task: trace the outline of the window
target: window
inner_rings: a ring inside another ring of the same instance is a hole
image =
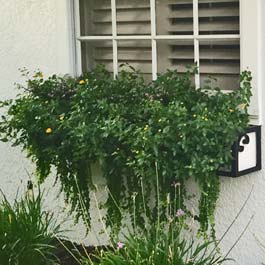
[[[125,62],[143,73],[148,80],[156,79],[158,73],[162,73],[167,69],[176,69],[180,72],[185,71],[186,65],[197,64],[199,72],[194,81],[197,87],[201,86],[209,76],[217,79],[212,83],[228,91],[238,87],[240,70],[249,68],[254,74],[253,84],[254,88],[254,95],[252,100],[251,113],[256,120],[259,113],[258,88],[258,58],[250,58],[257,47],[253,44],[253,40],[258,37],[258,28],[259,0],[132,0],[75,0],[76,27],[78,64],[79,72],[86,71],[100,63],[105,64],[108,70],[116,76]],[[251,18],[253,23],[248,23]]]

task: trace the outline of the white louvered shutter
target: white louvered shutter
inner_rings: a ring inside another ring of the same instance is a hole
[[[239,35],[239,0],[199,0],[199,14],[199,35],[206,37],[205,41],[199,37],[199,53],[200,75],[201,85],[210,77],[214,86],[220,86],[221,88],[231,90],[238,87],[240,70],[240,43],[239,38],[232,39],[228,38],[215,39],[213,35]],[[193,0],[157,0],[156,6],[159,11],[157,14],[157,31],[159,35],[193,35],[194,29],[193,4]],[[166,69],[177,69],[180,73],[186,70],[185,66],[193,63],[197,61],[194,57],[194,45],[193,40],[172,40],[168,41],[164,40],[158,40],[158,71],[162,73]]]
[[[80,28],[81,36],[112,36],[111,3],[109,0],[79,0],[80,24]],[[106,67],[111,73],[113,70],[113,57],[112,40],[92,40],[92,41],[81,42],[82,64],[82,68],[83,72],[93,68],[98,64],[102,64],[106,65]]]
[[[124,0],[116,0],[117,28],[117,33],[119,36],[144,35],[150,35],[150,0],[136,0],[132,1]],[[82,36],[112,36],[112,20],[110,0],[89,0],[80,0],[80,11],[81,33]],[[122,69],[130,69],[125,65],[127,64],[140,71],[150,80],[152,76],[152,61],[151,44],[150,40],[133,40],[128,39],[118,41],[118,59],[119,71]],[[82,45],[82,67],[83,71],[93,68],[97,64],[105,64],[108,70],[111,72],[113,71],[113,59],[112,40],[93,40],[95,41],[83,42]]]
[[[198,0],[198,17],[194,18],[193,0],[156,0],[156,33],[159,38],[156,39],[157,45],[157,67],[158,73],[163,72],[167,69],[176,69],[180,72],[186,71],[186,66],[198,61],[200,66],[200,75],[201,85],[210,76],[218,79],[212,83],[228,90],[238,87],[240,68],[239,12],[239,0]],[[142,40],[134,40],[129,36],[151,36],[150,0],[116,0],[117,36],[123,36],[122,40],[118,39],[118,66],[127,63],[144,74],[149,80],[152,76],[152,53],[151,40],[147,38]],[[112,36],[112,16],[110,0],[80,0],[81,36]],[[82,62],[83,72],[100,63],[104,63],[109,71],[113,71],[113,46],[111,38],[107,40],[92,40],[82,43]],[[195,58],[194,49],[194,19],[198,21],[199,58]],[[169,40],[168,36],[179,36],[179,38]]]
[[[150,37],[151,31],[150,4],[150,0],[136,0],[132,1],[124,0],[116,0],[117,24],[117,32],[118,36],[122,36],[149,35]],[[152,77],[152,59],[151,40],[125,40],[123,41],[118,41],[118,60],[119,70],[124,69],[130,70],[124,65],[122,69],[120,65],[128,64],[137,70],[141,71],[149,81]]]
[[[240,40],[238,39],[230,40],[232,39],[221,39],[219,40],[210,40],[200,41],[200,65],[201,81],[203,82],[208,75],[218,78],[217,85],[224,89],[228,89],[231,90],[239,86],[240,62]],[[231,35],[229,34],[239,35],[239,0],[199,0],[199,35],[212,35],[216,34]]]

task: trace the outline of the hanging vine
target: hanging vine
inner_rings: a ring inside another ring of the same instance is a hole
[[[57,177],[61,182],[66,199],[77,212],[77,218],[81,216],[90,224],[90,217],[82,212],[82,207],[90,208],[90,193],[94,188],[91,167],[94,163],[99,162],[103,176],[106,180],[107,186],[113,198],[109,197],[106,206],[108,210],[107,225],[115,224],[115,229],[119,229],[122,217],[117,207],[127,209],[130,213],[134,204],[138,224],[144,225],[142,192],[143,186],[147,205],[151,205],[156,175],[156,163],[160,181],[160,187],[164,194],[163,201],[167,200],[167,194],[176,191],[176,185],[182,184],[182,191],[179,195],[178,204],[184,207],[185,189],[186,180],[191,177],[198,182],[201,192],[198,220],[202,231],[207,231],[209,223],[214,224],[214,212],[219,193],[219,179],[216,172],[221,165],[229,164],[231,157],[230,149],[232,144],[248,125],[247,109],[251,94],[251,73],[242,72],[239,88],[228,94],[217,88],[206,87],[197,89],[192,85],[193,72],[188,70],[186,74],[179,74],[175,71],[169,71],[159,76],[157,80],[147,84],[140,73],[122,71],[115,81],[101,65],[94,70],[78,78],[53,76],[44,79],[42,72],[36,72],[33,78],[28,78],[25,86],[19,86],[22,91],[16,99],[0,102],[5,111],[0,124],[1,140],[11,142],[22,147],[36,164],[38,177],[41,182],[47,178],[53,165],[57,170]],[[145,209],[149,218],[157,214],[155,208]],[[83,198],[81,206],[80,194]],[[25,76],[30,74],[24,71]]]

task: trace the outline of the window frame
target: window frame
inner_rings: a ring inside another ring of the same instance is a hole
[[[265,80],[263,80],[262,74],[264,59],[262,58],[263,52],[263,47],[262,34],[263,36],[262,23],[265,22],[262,18],[262,12],[265,10],[262,7],[262,0],[240,0],[240,33],[241,37],[240,42],[240,66],[241,70],[250,70],[252,73],[252,93],[251,102],[249,110],[251,124],[256,125],[261,125],[262,117],[262,87]]]
[[[158,71],[157,60],[157,40],[194,40],[194,61],[199,65],[200,57],[199,44],[201,40],[214,40],[218,39],[229,40],[240,40],[240,71],[245,70],[250,70],[253,76],[252,85],[252,96],[249,110],[251,122],[251,124],[260,125],[262,118],[261,112],[262,108],[262,100],[261,93],[263,83],[262,72],[262,67],[263,61],[261,55],[263,50],[262,32],[262,0],[239,0],[240,4],[240,34],[226,34],[204,35],[199,35],[199,7],[198,0],[193,0],[193,35],[158,35],[156,28],[156,0],[150,0],[151,28],[151,35],[135,35],[119,36],[117,33],[116,8],[116,0],[111,0],[112,31],[112,35],[108,36],[81,36],[80,27],[79,0],[72,0],[72,10],[74,18],[74,62],[75,74],[78,75],[82,74],[82,66],[81,43],[88,41],[108,40],[112,41],[113,55],[113,65],[114,79],[118,72],[118,41],[123,40],[150,40],[152,51],[152,78],[156,80]],[[200,87],[200,75],[195,75],[195,86]]]

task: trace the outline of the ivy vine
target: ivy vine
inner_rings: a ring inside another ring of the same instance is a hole
[[[94,188],[91,167],[94,163],[99,162],[103,176],[106,180],[108,189],[112,195],[106,203],[107,210],[107,224],[115,224],[115,229],[119,229],[122,217],[118,207],[131,211],[134,204],[138,225],[144,225],[142,189],[147,202],[152,206],[156,170],[159,175],[159,186],[163,194],[162,201],[166,201],[169,193],[175,193],[177,184],[182,186],[178,195],[178,204],[185,210],[185,199],[188,195],[185,188],[186,180],[192,177],[196,180],[200,188],[199,213],[200,231],[208,231],[209,224],[214,225],[214,212],[219,193],[220,180],[216,173],[220,165],[228,165],[231,160],[231,145],[248,125],[249,120],[247,112],[251,94],[251,73],[246,71],[241,74],[240,87],[230,93],[224,93],[218,88],[205,87],[196,89],[192,83],[194,72],[188,70],[184,75],[172,70],[160,75],[157,80],[147,84],[140,73],[122,71],[115,81],[101,65],[95,69],[77,78],[68,76],[62,77],[54,75],[45,79],[40,71],[31,78],[27,78],[26,86],[19,86],[22,91],[15,99],[1,102],[1,106],[6,111],[0,122],[0,135],[2,141],[9,141],[23,148],[36,164],[38,178],[42,183],[48,176],[53,165],[56,169],[67,201],[72,204],[72,210],[77,211],[77,217],[81,216],[90,224],[90,217],[81,210],[84,205],[89,211],[91,192]],[[150,221],[156,214],[156,207],[146,209]],[[80,202],[80,194],[84,200]],[[30,74],[24,71],[24,76]]]

